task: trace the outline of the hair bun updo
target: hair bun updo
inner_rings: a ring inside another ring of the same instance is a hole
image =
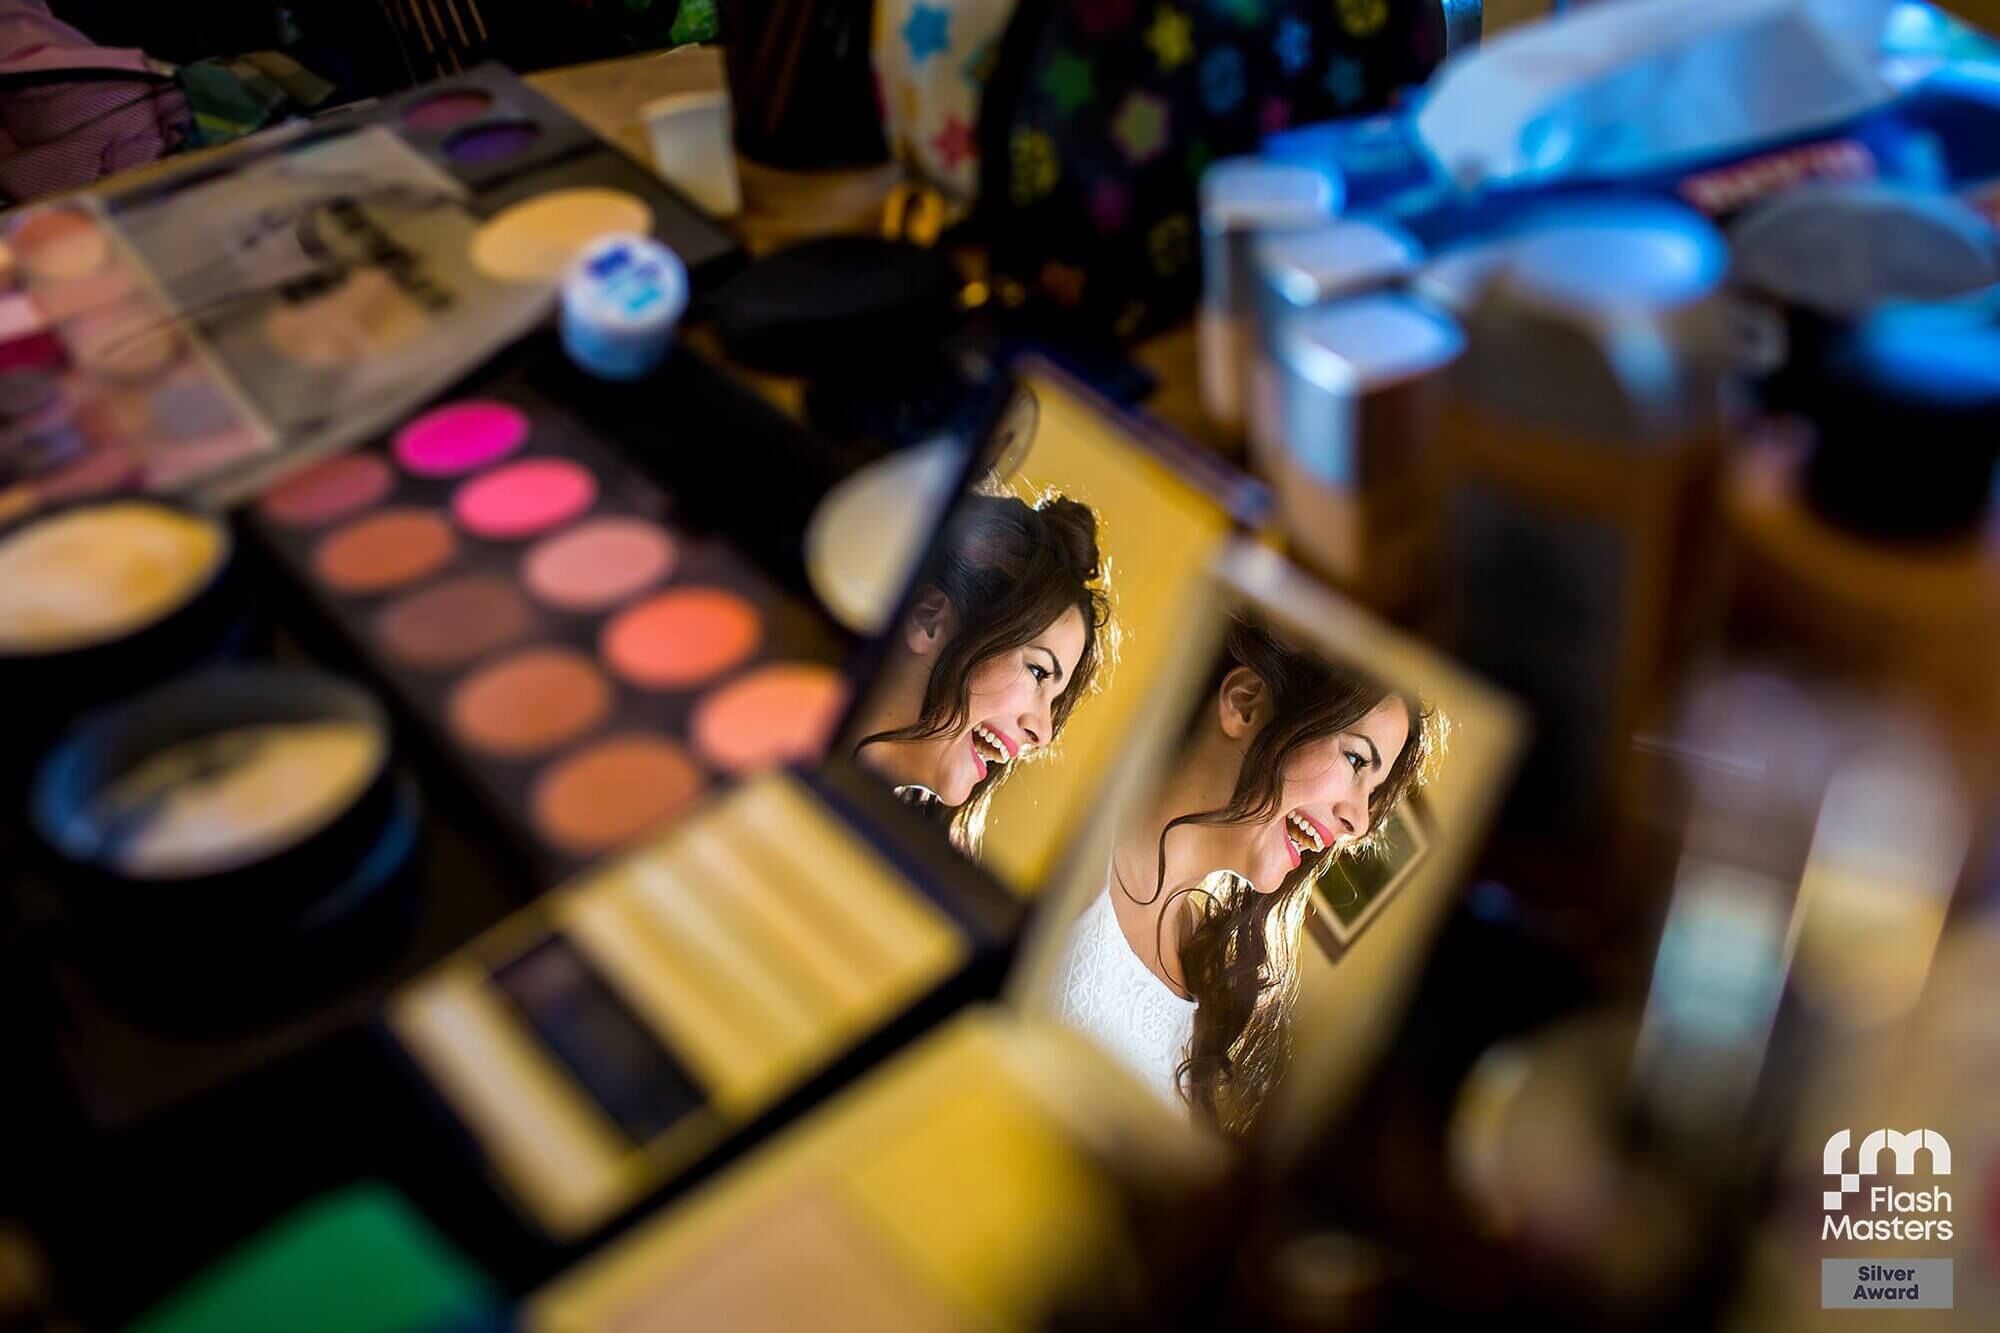
[[[1038,503],[1033,512],[1039,516],[1046,539],[1056,550],[1069,572],[1081,583],[1094,583],[1101,577],[1101,558],[1098,542],[1098,516],[1087,505],[1064,496],[1051,496]]]

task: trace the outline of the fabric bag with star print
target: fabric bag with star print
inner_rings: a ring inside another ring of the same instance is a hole
[[[1019,0],[983,92],[977,138],[981,156],[977,221],[997,275],[1017,282],[1030,298],[1064,307],[1090,327],[1133,339],[1187,315],[1200,285],[1197,182],[1210,161],[1255,150],[1263,138],[1286,128],[1377,109],[1433,72],[1445,49],[1445,7],[1436,0]]]
[[[935,189],[960,212],[972,205],[979,183],[978,125],[982,98],[1005,30],[1019,0],[877,0],[871,54],[885,135],[892,155],[912,174]]]

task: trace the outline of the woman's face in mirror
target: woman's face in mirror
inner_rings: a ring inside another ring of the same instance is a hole
[[[1082,612],[1071,606],[1022,647],[1005,649],[974,664],[966,676],[966,719],[963,725],[940,737],[870,746],[864,757],[899,783],[914,783],[929,788],[947,806],[962,806],[992,766],[1013,763],[1053,741],[1055,703],[1069,685],[1087,643]],[[910,697],[891,706],[913,718],[921,711],[929,666],[949,641],[949,617],[927,621],[920,610],[907,626],[900,645],[923,669],[894,673]]]
[[[1370,798],[1388,775],[1408,740],[1411,719],[1406,704],[1392,694],[1346,730],[1299,747],[1286,762],[1277,815],[1260,824],[1217,828],[1217,840],[1208,850],[1219,859],[1211,869],[1228,868],[1247,878],[1258,893],[1274,893],[1308,858],[1325,855],[1368,834]]]

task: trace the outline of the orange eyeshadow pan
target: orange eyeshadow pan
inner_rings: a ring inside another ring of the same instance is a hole
[[[614,619],[604,630],[601,651],[610,667],[630,683],[649,689],[686,689],[699,685],[748,659],[755,652],[763,633],[762,619],[754,606],[733,592],[713,587],[691,587],[668,591],[637,604]]]
[[[815,664],[781,663],[753,670],[706,695],[695,707],[690,728],[698,750],[713,764],[731,774],[745,774],[773,766],[816,758],[823,752],[848,696],[843,679],[834,669]]]
[[[399,508],[382,511],[355,521],[329,535],[319,546],[313,559],[316,571],[323,582],[341,592],[359,595],[382,592],[401,587],[438,570],[452,558],[458,542],[441,514],[429,509]]]
[[[663,738],[645,735],[620,735],[601,740],[547,767],[535,785],[530,807],[537,825],[550,840],[581,853],[597,853],[625,843],[682,810],[707,786],[702,769],[681,746]]]

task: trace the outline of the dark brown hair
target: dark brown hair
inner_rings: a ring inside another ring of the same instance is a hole
[[[1178,953],[1185,986],[1197,1003],[1188,1053],[1176,1075],[1183,1096],[1204,1118],[1230,1133],[1245,1133],[1285,1068],[1297,978],[1297,948],[1313,885],[1333,860],[1332,852],[1308,859],[1275,891],[1261,894],[1227,871],[1188,889],[1196,923]],[[1258,825],[1278,816],[1288,766],[1299,750],[1354,728],[1387,697],[1401,698],[1411,718],[1408,740],[1369,800],[1369,832],[1341,850],[1348,855],[1367,850],[1380,839],[1390,813],[1420,782],[1441,743],[1441,720],[1418,700],[1286,642],[1271,629],[1246,616],[1236,617],[1189,731],[1210,711],[1229,673],[1240,667],[1252,671],[1269,690],[1274,713],[1249,744],[1228,805],[1175,817],[1161,831],[1157,893],[1165,889],[1167,836],[1182,825]]]
[[[1083,649],[1051,711],[1051,745],[1078,703],[1096,688],[1098,674],[1114,650],[1110,605],[1099,553],[1096,514],[1086,504],[1052,495],[1032,506],[1014,496],[973,493],[963,497],[921,583],[938,588],[952,608],[957,625],[931,670],[918,720],[906,726],[865,736],[855,746],[856,752],[871,743],[927,740],[954,734],[968,724],[971,674],[986,660],[1027,645],[1073,606],[1081,614],[1086,632]],[[952,839],[966,854],[978,855],[991,795],[1016,764],[995,765],[951,816]],[[1034,757],[1048,753],[1046,743]]]

